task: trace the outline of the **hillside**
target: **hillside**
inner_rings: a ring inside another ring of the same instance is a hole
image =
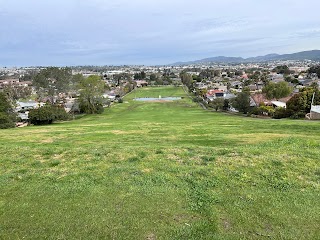
[[[227,57],[223,56],[207,58],[199,60],[192,61],[186,62],[180,62],[172,64],[174,65],[181,65],[198,64],[219,63],[238,63],[259,62],[273,61],[286,60],[301,60],[301,61],[305,60],[320,61],[320,50],[312,50],[310,51],[306,51],[295,53],[278,55],[280,54],[269,54],[264,56],[260,56],[248,58],[236,57]]]
[[[187,97],[182,89],[177,87],[142,88],[128,95],[122,104],[114,105],[102,115],[86,116],[71,122],[59,123],[48,126],[36,126],[0,131],[0,239],[241,239],[255,239],[263,237],[275,239],[319,239],[320,206],[318,202],[320,194],[320,122],[293,120],[264,120],[205,111],[200,108]],[[136,102],[131,99],[137,97],[182,96],[182,100],[174,102]]]

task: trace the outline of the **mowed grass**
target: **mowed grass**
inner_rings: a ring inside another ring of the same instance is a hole
[[[266,120],[242,117],[202,110],[185,95],[182,88],[175,87],[149,88],[138,90],[126,96],[123,103],[112,106],[101,115],[87,116],[74,121],[38,127],[30,127],[0,131],[0,239],[265,239],[320,239],[320,205],[320,122],[292,120]],[[139,102],[131,100],[136,97],[155,97],[184,96],[183,100],[161,103]]]

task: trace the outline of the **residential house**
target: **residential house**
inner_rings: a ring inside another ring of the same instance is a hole
[[[137,86],[138,88],[146,86],[148,86],[148,82],[144,80],[136,80]]]
[[[277,107],[282,107],[286,108],[286,104],[292,97],[295,93],[290,95],[290,96],[279,99],[274,99],[268,100],[265,95],[266,94],[259,93],[251,96],[256,105],[257,106],[258,106],[262,103],[266,105],[267,106],[272,106],[276,108]]]
[[[29,118],[28,119],[29,110],[34,109],[36,109],[45,105],[45,103],[43,102],[30,101],[24,102],[18,101],[16,107],[15,111],[17,112],[19,118],[23,121],[27,121]]]

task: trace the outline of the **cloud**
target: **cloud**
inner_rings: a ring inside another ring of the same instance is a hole
[[[121,63],[165,63],[201,57],[209,57],[217,55],[242,56],[253,54],[261,55],[266,53],[298,49],[313,49],[320,48],[318,39],[320,35],[320,30],[318,26],[320,19],[318,12],[320,2],[315,0],[296,1],[282,0],[257,1],[253,0],[226,0],[222,1],[202,0],[152,0],[119,0],[115,1],[97,0],[84,1],[80,0],[32,0],[28,1],[12,0],[0,0],[0,35],[0,48],[2,60],[2,64],[7,65],[6,59],[10,59],[10,63],[27,65],[33,63],[41,65],[45,62],[50,63],[76,63],[80,64]]]
[[[313,28],[309,28],[298,31],[292,34],[291,36],[295,38],[319,38],[320,36],[320,29],[319,27],[315,27]]]
[[[243,18],[213,18],[211,19],[203,19],[195,22],[191,20],[188,21],[190,21],[188,25],[191,26],[190,29],[191,31],[202,32],[229,32],[240,31],[246,28],[248,28],[248,21]]]

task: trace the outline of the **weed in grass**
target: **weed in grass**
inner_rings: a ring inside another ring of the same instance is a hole
[[[281,161],[277,160],[273,160],[272,162],[273,166],[279,167],[283,166],[283,163]]]
[[[146,157],[147,155],[147,153],[142,151],[143,152],[139,152],[138,155],[140,159],[142,159]]]
[[[157,149],[155,153],[158,154],[163,154],[164,153],[162,149]]]
[[[212,162],[216,160],[216,156],[203,156],[201,157],[204,162]]]
[[[126,161],[131,162],[139,162],[140,160],[140,158],[136,156],[128,158],[128,160]]]
[[[43,164],[39,161],[33,161],[31,164],[32,167],[41,167],[42,165]]]
[[[61,161],[57,160],[52,160],[54,161],[50,161],[49,164],[50,167],[55,167],[61,164]]]
[[[230,153],[230,149],[220,149],[219,151],[218,149],[217,155],[224,156],[224,155],[228,155]]]
[[[16,171],[18,174],[26,174],[28,171],[28,169],[20,169]]]

